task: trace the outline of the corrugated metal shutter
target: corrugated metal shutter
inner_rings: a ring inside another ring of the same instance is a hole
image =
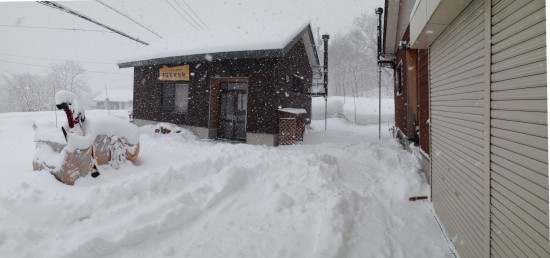
[[[487,242],[486,231],[489,224],[487,217],[489,206],[483,172],[485,131],[484,106],[484,93],[487,83],[487,75],[485,67],[485,29],[484,0],[476,0],[470,4],[438,38],[430,48],[429,76],[430,80],[430,107],[432,182],[432,200],[435,210],[461,257],[484,257]]]
[[[492,0],[491,50],[492,54],[491,77],[491,234],[491,254],[496,257],[506,256],[525,257],[550,257],[548,223],[548,164],[546,62],[545,2],[540,0],[534,1]]]

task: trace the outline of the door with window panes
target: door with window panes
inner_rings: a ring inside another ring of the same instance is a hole
[[[218,138],[240,141],[245,141],[246,139],[247,93],[247,88],[249,86],[245,83],[222,83],[221,88],[220,111],[218,133]]]

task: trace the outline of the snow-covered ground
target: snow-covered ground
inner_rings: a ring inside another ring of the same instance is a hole
[[[137,167],[129,164],[117,170],[101,167],[102,174],[97,178],[86,177],[78,180],[74,186],[61,185],[50,173],[31,171],[34,148],[32,123],[34,119],[39,126],[53,125],[53,112],[0,114],[0,177],[0,257],[303,257],[451,257],[451,253],[431,210],[433,206],[427,201],[408,202],[410,196],[429,195],[429,189],[414,156],[406,151],[384,130],[382,140],[378,140],[378,129],[376,125],[362,126],[354,125],[341,118],[331,118],[328,122],[329,131],[324,131],[324,120],[315,120],[302,145],[279,147],[254,146],[196,139],[188,130],[178,134],[155,134],[151,127],[141,127],[141,150]],[[88,111],[87,121],[107,111]],[[126,111],[111,111],[113,115],[126,118]],[[64,114],[57,112],[61,122]]]
[[[358,98],[338,96],[329,96],[327,104],[327,117],[341,117],[352,123],[360,125],[378,124],[379,116],[379,102],[378,98],[370,98],[358,97]],[[394,123],[394,99],[383,98],[381,102],[381,123],[386,125]],[[325,118],[325,99],[321,97],[317,97],[312,99],[312,119],[317,120]]]

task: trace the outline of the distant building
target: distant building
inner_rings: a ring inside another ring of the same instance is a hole
[[[103,92],[98,96],[93,99],[93,106],[97,109],[112,109],[110,110],[119,109],[127,109],[133,107],[133,94],[132,89],[108,89],[107,93]]]
[[[292,125],[304,126],[291,131],[302,132],[310,122],[311,112],[311,96],[307,94],[311,86],[313,70],[318,66],[319,62],[310,25],[305,25],[295,29],[290,28],[266,29],[258,33],[243,31],[234,33],[225,31],[214,32],[210,31],[198,35],[186,34],[186,38],[156,50],[146,57],[141,57],[120,62],[119,68],[134,67],[134,123],[139,125],[160,122],[169,122],[188,128],[201,138],[222,139],[270,146],[282,144],[278,139],[287,136],[281,128],[280,120],[286,118],[283,108],[291,108],[304,110],[306,114],[295,119],[305,119],[305,124],[297,122]]]

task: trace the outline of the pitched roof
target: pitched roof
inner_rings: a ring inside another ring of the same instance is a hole
[[[244,29],[230,30],[212,30],[195,33],[182,34],[175,38],[165,39],[153,43],[148,47],[148,51],[139,56],[118,61],[119,68],[165,64],[176,64],[186,62],[225,59],[258,58],[272,58],[284,56],[294,45],[302,39],[306,47],[306,49],[311,65],[318,65],[319,61],[316,50],[310,24],[308,23],[293,29],[281,26],[268,29],[264,28],[260,30],[250,31]]]

